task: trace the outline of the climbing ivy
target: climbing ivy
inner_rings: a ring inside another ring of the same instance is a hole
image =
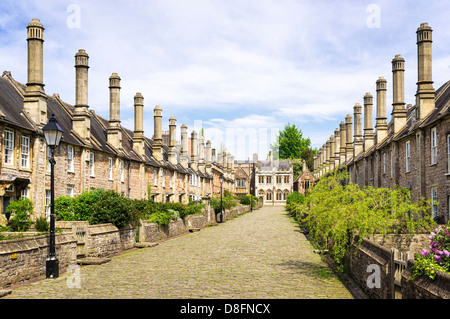
[[[409,189],[397,188],[393,189],[368,187],[361,188],[356,184],[349,182],[349,177],[346,170],[335,170],[327,176],[320,179],[305,198],[304,202],[294,206],[290,205],[285,207],[291,214],[309,233],[310,237],[319,248],[329,250],[336,263],[342,268],[343,258],[350,248],[351,241],[358,235],[359,240],[358,245],[365,238],[373,234],[404,233],[412,235],[419,230],[427,230],[435,224],[430,215],[430,202],[423,200],[412,202]]]

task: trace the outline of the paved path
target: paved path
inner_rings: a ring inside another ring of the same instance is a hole
[[[200,231],[168,240],[155,247],[132,250],[114,257],[107,264],[83,266],[77,272],[63,273],[56,279],[46,279],[20,286],[4,298],[159,298],[167,299],[180,298],[210,298],[251,299],[255,298],[280,299],[288,298],[317,299],[333,298],[342,299],[353,299],[352,295],[338,278],[313,250],[312,246],[298,229],[296,223],[285,214],[282,207],[265,207],[212,227],[208,227]]]

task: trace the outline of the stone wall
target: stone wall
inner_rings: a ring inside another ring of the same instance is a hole
[[[391,298],[391,279],[393,275],[390,270],[391,260],[391,250],[377,244],[367,239],[364,239],[359,247],[356,244],[352,246],[353,248],[346,258],[346,262],[351,276],[363,291],[372,299],[386,299]],[[374,273],[375,269],[373,265],[379,269],[380,279],[378,287],[370,276]]]
[[[0,289],[37,277],[45,275],[46,271],[46,262],[49,252],[49,240],[48,235],[37,236],[11,240],[0,241]],[[56,255],[59,261],[60,273],[66,272],[68,266],[76,263],[76,249],[77,241],[74,235],[70,233],[63,233],[55,235],[56,251]]]
[[[412,269],[411,269],[415,262],[414,260],[408,260],[407,266],[406,270],[402,273],[402,277],[401,281],[402,285],[402,295],[403,299],[450,299],[450,274],[443,273],[438,271],[434,280],[427,277],[423,277],[417,278],[413,280],[408,280],[412,273]]]
[[[429,245],[429,240],[425,235],[419,234],[411,238],[407,235],[396,235],[384,237],[378,236],[373,237],[377,242],[368,239],[364,239],[361,246],[352,245],[352,251],[346,255],[345,262],[351,276],[361,289],[372,299],[389,299],[394,298],[394,258],[396,249],[403,252],[410,252],[409,257],[413,258],[415,252]],[[411,267],[414,265],[414,259],[408,259],[406,268],[398,279],[401,281],[401,291],[402,299],[450,299],[450,275],[438,271],[435,281],[427,277],[422,277],[412,280],[408,280],[412,273]],[[379,288],[374,284],[374,267],[378,267],[380,274]]]

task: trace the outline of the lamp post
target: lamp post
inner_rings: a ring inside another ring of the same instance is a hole
[[[50,206],[51,204],[50,223],[50,232],[49,253],[49,257],[46,262],[46,278],[58,278],[59,274],[59,263],[56,257],[55,248],[55,227],[54,204],[54,167],[55,163],[54,156],[55,149],[59,146],[63,131],[59,125],[53,113],[52,116],[49,120],[46,126],[42,129],[44,133],[45,139],[48,147],[50,147],[51,153],[51,157],[49,161],[51,165],[51,198]]]
[[[219,178],[221,187],[221,194],[220,211],[220,223],[224,222],[223,221],[223,206],[222,199],[223,187],[224,177],[222,173]]]

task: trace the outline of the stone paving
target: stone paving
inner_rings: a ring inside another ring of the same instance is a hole
[[[62,299],[101,298],[153,298],[172,299],[176,298],[279,299],[349,299],[358,298],[351,281],[341,280],[313,250],[313,248],[292,219],[287,216],[282,207],[264,207],[258,210],[237,217],[217,226],[208,227],[200,231],[165,241],[154,247],[132,250],[111,258],[110,262],[100,265],[83,266],[77,270],[61,274],[58,279],[46,279],[18,286],[8,295],[3,298],[58,298]]]

